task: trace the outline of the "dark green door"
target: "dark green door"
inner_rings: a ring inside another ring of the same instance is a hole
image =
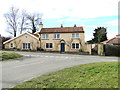
[[[65,43],[61,43],[61,52],[65,52]]]

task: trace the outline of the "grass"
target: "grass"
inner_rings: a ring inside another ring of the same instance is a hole
[[[0,51],[0,61],[3,61],[13,59],[22,57],[22,55],[12,52]]]
[[[98,63],[93,63],[87,64],[76,66],[69,68],[58,71],[43,75],[44,76],[40,76],[36,78],[34,78],[31,80],[18,85],[13,88],[118,88],[118,62],[100,62]]]

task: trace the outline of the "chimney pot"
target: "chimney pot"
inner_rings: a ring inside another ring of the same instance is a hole
[[[40,24],[41,25],[43,25],[41,21]]]
[[[74,26],[75,27],[77,27],[75,23]]]
[[[61,25],[61,29],[63,27],[62,23]]]

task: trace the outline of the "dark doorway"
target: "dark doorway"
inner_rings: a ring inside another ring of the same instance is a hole
[[[65,51],[65,43],[61,43],[61,53],[64,53]]]
[[[98,55],[98,45],[97,44],[93,44],[92,49],[92,55]]]

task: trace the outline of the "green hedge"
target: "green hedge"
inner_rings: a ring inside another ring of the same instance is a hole
[[[120,46],[115,46],[109,45],[105,45],[105,55],[108,56],[120,56]]]

